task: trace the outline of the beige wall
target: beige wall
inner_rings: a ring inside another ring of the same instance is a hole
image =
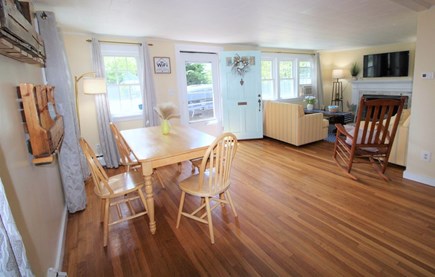
[[[153,74],[153,78],[157,103],[171,102],[179,106],[179,93],[177,75],[177,67],[175,53],[176,44],[189,45],[198,45],[198,43],[176,41],[154,38],[149,38],[145,40],[148,45],[149,57],[169,57],[171,64],[171,74]],[[64,33],[64,39],[71,72],[73,76],[79,76],[84,73],[92,71],[91,44],[85,40],[92,38],[89,34],[78,34]],[[94,150],[99,141],[95,105],[93,96],[83,94],[83,85],[81,80],[78,84],[79,94],[80,124],[81,122],[81,135],[91,144]],[[142,127],[144,125],[143,120],[136,120],[134,121],[118,121],[116,124],[120,130]],[[144,43],[145,41],[140,38],[117,37],[109,36],[98,36],[97,38],[101,40],[108,40],[128,42],[139,42]],[[237,48],[238,49],[252,49],[252,47],[230,46],[229,49]],[[177,124],[178,119],[170,120]]]
[[[435,72],[435,56],[434,52],[435,38],[435,7],[430,10],[419,14],[417,36],[413,91],[412,104],[412,116],[411,118],[408,151],[408,165],[404,177],[435,186],[435,156],[431,156],[433,157],[431,162],[425,162],[420,159],[421,151],[429,151],[435,155],[435,145],[434,141],[435,135],[434,120],[435,122],[435,79],[429,80],[425,80],[421,78],[421,73],[426,72]]]
[[[329,105],[332,94],[332,69],[344,69],[345,73],[345,79],[341,79],[343,86],[344,110],[347,110],[347,103],[351,103],[352,88],[350,70],[351,67],[354,62],[358,63],[361,69],[358,78],[362,78],[363,74],[362,70],[363,64],[363,56],[367,54],[401,51],[410,50],[409,78],[412,78],[414,70],[415,43],[404,43],[402,44],[387,45],[368,48],[343,51],[320,52],[320,62],[321,64],[325,105]]]
[[[155,38],[147,38],[145,43],[148,43],[150,57],[157,57],[161,56],[170,58],[171,66],[171,74],[153,74],[153,78],[156,94],[157,103],[168,102],[179,104],[179,92],[177,80],[177,67],[175,53],[175,49],[177,45],[206,45],[192,42],[176,41]],[[85,40],[92,38],[90,34],[82,34],[64,33],[64,38],[66,50],[70,65],[71,72],[73,76],[79,76],[84,73],[92,71],[91,54],[91,44]],[[79,100],[81,131],[82,135],[92,146],[95,150],[95,145],[99,143],[94,97],[92,96],[83,94],[83,85],[81,80],[78,85],[79,91]],[[263,50],[276,52],[307,53],[313,53],[313,51],[301,51],[285,49],[260,49],[254,46],[240,45],[214,45],[208,44],[208,46],[218,46],[227,51],[246,50]],[[137,121],[121,121],[115,123],[121,130],[141,127],[144,125],[142,120]],[[101,40],[108,40],[130,42],[145,42],[140,38],[136,38],[105,36],[96,37]],[[179,119],[172,119],[176,123]]]
[[[413,78],[414,74],[414,62],[416,50],[415,42],[378,46],[369,48],[340,51],[320,52],[320,58],[322,71],[325,105],[330,104],[332,84],[332,69],[339,68],[345,69],[346,74],[346,78],[342,80],[344,89],[344,102],[345,108],[347,102],[351,103],[351,94],[352,88],[350,72],[349,72],[351,65],[357,61],[361,68],[363,64],[363,55],[368,54],[397,51],[410,50],[409,78]],[[171,74],[153,74],[157,100],[157,103],[169,101],[178,104],[179,102],[178,96],[179,94],[177,83],[177,67],[175,57],[175,48],[177,44],[195,44],[190,42],[182,42],[153,38],[147,39],[149,46],[150,57],[161,56],[169,57],[171,60]],[[71,71],[73,75],[78,75],[92,70],[90,50],[90,43],[85,41],[91,37],[88,35],[64,34],[66,47],[71,67]],[[82,84],[79,84],[80,92],[80,108],[81,114],[82,134],[94,147],[99,140],[96,125],[96,118],[93,97],[82,94]],[[232,45],[210,45],[213,46],[222,46],[226,51],[243,50],[258,50],[275,52],[308,53],[313,53],[310,51],[298,51],[286,49],[259,49],[254,46]],[[136,121],[132,122],[118,122],[119,129],[127,129],[143,126],[143,121]],[[411,146],[409,151],[417,151],[409,154],[412,163],[419,159],[420,151]],[[98,37],[101,39],[110,39],[122,41],[132,41],[143,42],[139,39],[118,38],[108,37]],[[414,123],[410,124],[417,125],[420,120],[416,119],[418,115],[413,112],[412,118]],[[417,82],[414,86],[414,94],[418,95],[420,86]],[[424,19],[421,24],[427,24],[428,19]],[[362,69],[358,77],[362,78]],[[431,148],[424,146],[429,150],[433,152]],[[429,63],[430,59],[426,59],[425,62]],[[433,165],[431,164],[424,164],[427,166]],[[429,178],[429,182],[434,181]],[[425,70],[434,70],[429,68]],[[413,96],[413,105],[415,105]],[[423,176],[427,176],[425,172]],[[422,137],[428,136],[420,135]],[[433,55],[432,53],[427,56]]]
[[[59,171],[57,162],[48,165],[34,166],[31,162],[31,157],[28,153],[25,140],[25,136],[18,107],[16,92],[16,86],[22,82],[42,84],[42,78],[41,70],[38,66],[21,63],[0,55],[0,175],[18,228],[23,238],[27,253],[33,272],[38,276],[45,276],[49,267],[55,267],[59,239],[64,221],[65,207]]]

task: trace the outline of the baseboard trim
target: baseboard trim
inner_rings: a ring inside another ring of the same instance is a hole
[[[433,186],[435,187],[435,179],[429,177],[416,174],[408,171],[410,170],[405,170],[403,174],[403,176],[404,178],[422,183],[426,185]]]
[[[66,237],[67,223],[68,219],[68,215],[67,206],[65,205],[63,212],[60,229],[58,241],[58,245],[57,249],[55,267],[54,267],[56,271],[61,271],[63,262],[64,252]]]

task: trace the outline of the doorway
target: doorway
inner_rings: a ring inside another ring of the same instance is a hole
[[[215,136],[221,133],[223,129],[222,125],[221,98],[219,82],[219,57],[217,51],[205,52],[202,48],[200,52],[190,49],[180,48],[177,52],[177,60],[178,78],[180,93],[180,119],[182,123]]]

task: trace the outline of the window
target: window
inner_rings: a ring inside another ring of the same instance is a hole
[[[292,99],[300,97],[302,89],[308,85],[311,85],[313,81],[313,56],[309,55],[298,55],[276,54],[263,54],[261,65],[262,83],[262,97],[264,100],[287,99]]]
[[[143,107],[143,100],[141,80],[139,70],[139,45],[111,44],[101,44],[101,48],[104,64],[110,110],[112,117],[117,119],[124,118],[124,119],[141,118]]]
[[[185,65],[187,86],[187,103],[189,114],[189,123],[200,121],[215,120],[215,116],[213,92],[212,63],[210,62],[190,62],[186,61]]]

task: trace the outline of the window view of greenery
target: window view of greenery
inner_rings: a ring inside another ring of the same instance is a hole
[[[279,69],[280,91],[280,98],[283,99],[289,99],[295,97],[294,88],[293,67],[293,62],[291,61],[280,61],[279,64]]]
[[[310,84],[312,83],[311,70],[311,62],[307,61],[300,61],[299,64],[299,84],[303,85]]]
[[[112,116],[117,117],[133,116],[142,114],[142,95],[139,81],[137,60],[135,57],[121,56],[103,56],[108,93],[108,97],[110,105],[110,109]]]
[[[187,97],[189,116],[189,122],[193,122],[198,121],[214,119],[215,115],[214,108],[213,89],[212,70],[212,63],[202,63],[186,62]]]
[[[273,64],[271,60],[263,60],[261,63],[261,68],[262,88],[262,98],[266,100],[270,100],[274,99],[274,88],[273,77],[272,66]]]

